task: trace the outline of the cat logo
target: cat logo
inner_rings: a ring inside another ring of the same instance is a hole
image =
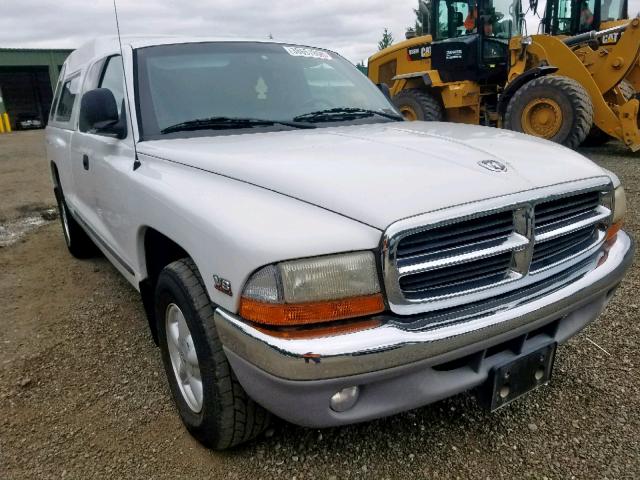
[[[416,61],[425,59],[431,57],[431,45],[428,44],[424,45],[416,45],[418,46],[408,48],[407,53],[410,61]]]
[[[602,45],[606,45],[617,44],[619,39],[620,33],[609,33],[611,34],[604,35],[601,39],[601,43]]]

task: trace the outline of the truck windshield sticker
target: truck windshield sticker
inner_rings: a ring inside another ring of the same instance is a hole
[[[314,58],[326,60],[332,60],[332,58],[326,51],[305,47],[300,47],[282,46],[290,55],[300,57]]]
[[[255,88],[255,90],[257,94],[257,98],[261,100],[266,100],[267,98],[268,87],[262,76],[260,76],[257,81]]]

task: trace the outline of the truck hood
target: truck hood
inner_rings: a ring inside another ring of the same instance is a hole
[[[138,148],[142,154],[187,165],[265,188],[321,207],[382,230],[395,221],[442,208],[584,178],[606,175],[604,170],[584,157],[562,146],[530,136],[492,128],[433,122],[396,122],[352,126],[149,141],[141,142]],[[480,164],[483,160],[497,160],[507,166],[506,172],[491,171]]]

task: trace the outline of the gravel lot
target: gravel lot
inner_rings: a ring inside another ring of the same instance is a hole
[[[247,478],[258,479],[437,478],[640,479],[640,298],[640,267],[637,261],[603,316],[559,351],[553,383],[493,415],[481,411],[470,393],[411,412],[362,425],[324,430],[309,430],[277,421],[262,439],[227,453],[214,453],[199,446],[181,425],[170,398],[159,355],[149,335],[138,295],[103,258],[86,261],[73,260],[66,252],[58,222],[46,222],[10,246],[0,247],[0,380],[0,479],[46,478]],[[53,203],[40,131],[0,135],[0,225],[8,226],[10,220],[45,208]],[[627,188],[629,207],[627,229],[640,239],[640,159],[614,144],[604,149],[585,150],[585,154],[618,174]]]

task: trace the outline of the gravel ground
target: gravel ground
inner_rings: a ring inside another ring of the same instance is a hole
[[[470,393],[411,412],[360,425],[324,430],[303,429],[279,421],[259,440],[229,452],[215,453],[200,447],[183,428],[174,409],[164,377],[159,354],[150,337],[138,295],[103,258],[77,262],[66,253],[58,223],[48,222],[8,247],[0,248],[0,391],[0,479],[49,478],[191,478],[260,479],[437,478],[640,479],[639,299],[640,267],[637,261],[602,318],[558,351],[554,382],[493,415],[480,410]],[[0,137],[0,203],[8,219],[27,204],[44,208],[52,203],[51,195],[39,186],[48,174],[40,148],[41,132],[32,132]],[[640,158],[614,145],[604,149],[585,150],[585,154],[620,175],[627,188],[630,211],[626,229],[640,239]],[[31,185],[31,178],[39,187],[23,198],[20,185]],[[11,148],[37,156],[12,158]]]

